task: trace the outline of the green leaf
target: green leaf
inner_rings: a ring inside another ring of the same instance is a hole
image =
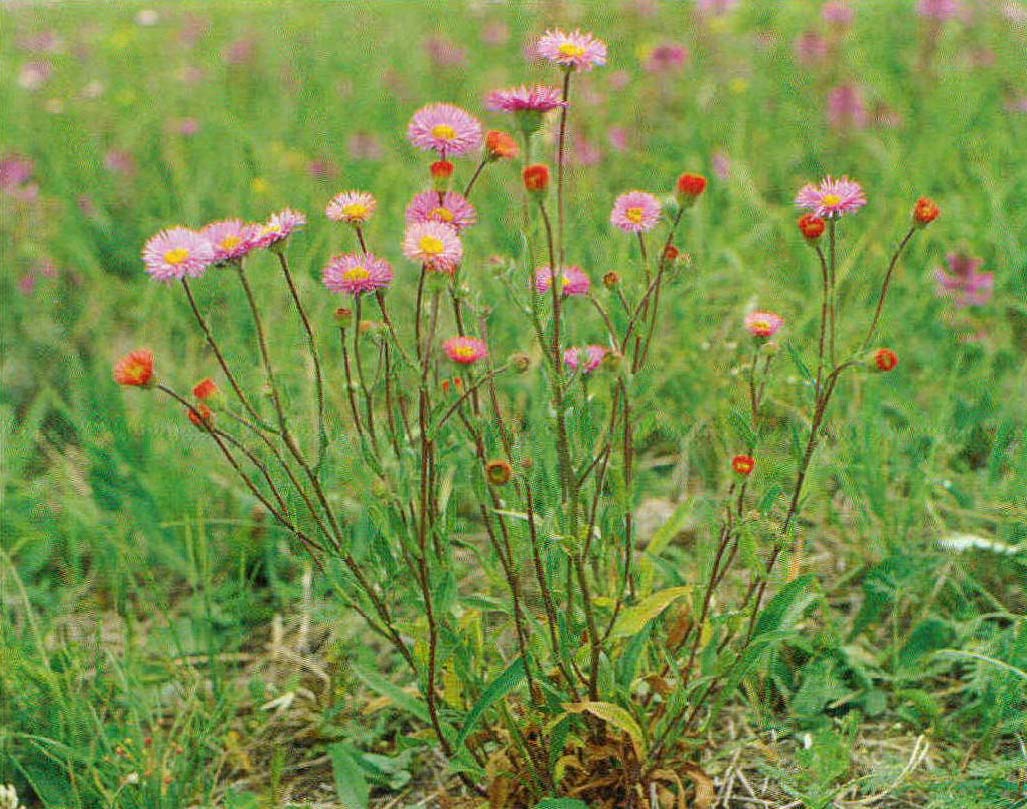
[[[536,809],[589,809],[589,805],[577,799],[561,798],[545,798],[533,808]]]
[[[761,612],[755,629],[754,638],[768,632],[792,628],[800,620],[806,609],[816,601],[819,595],[812,589],[816,579],[813,574],[806,574],[784,585]]]
[[[937,618],[929,618],[917,625],[910,634],[908,639],[898,654],[898,664],[900,670],[907,672],[918,667],[921,660],[926,654],[942,649],[950,644],[954,638],[955,632],[947,622]]]
[[[683,529],[687,524],[692,512],[693,502],[690,498],[678,504],[668,520],[655,531],[646,548],[646,553],[653,556],[659,555],[666,547]]]
[[[370,789],[363,775],[356,753],[348,744],[338,743],[328,746],[328,754],[332,764],[333,774],[338,798],[343,809],[367,809],[369,801]]]
[[[571,703],[564,707],[569,713],[590,713],[627,734],[631,740],[637,756],[640,761],[645,760],[645,744],[641,728],[636,721],[626,709],[613,703],[590,701],[589,702]]]
[[[475,704],[468,713],[456,741],[456,747],[461,747],[483,713],[496,702],[505,696],[525,678],[526,670],[523,658],[519,657],[505,670],[492,681]]]
[[[652,620],[662,613],[674,600],[691,595],[692,586],[678,586],[659,591],[647,597],[637,604],[623,610],[617,620],[610,635],[613,638],[622,638],[636,635]]]
[[[430,717],[425,703],[420,699],[410,694],[379,674],[359,667],[354,667],[354,674],[371,689],[382,696],[388,697],[396,707],[414,716],[426,724],[430,724]]]

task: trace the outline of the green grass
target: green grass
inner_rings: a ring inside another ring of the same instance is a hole
[[[791,45],[802,29],[820,26],[817,3],[753,0],[725,19],[696,26],[690,3],[665,2],[649,17],[624,4],[586,3],[551,12],[546,4],[185,2],[161,6],[153,28],[134,23],[140,5],[87,3],[0,10],[0,152],[31,156],[41,196],[33,206],[0,195],[3,316],[3,497],[0,581],[0,777],[43,806],[177,807],[258,797],[272,806],[298,775],[289,767],[319,757],[336,740],[388,756],[403,756],[402,721],[387,713],[358,715],[369,694],[350,666],[376,667],[384,658],[332,601],[332,581],[317,577],[306,602],[302,582],[308,563],[225,472],[200,434],[149,397],[118,390],[109,373],[114,358],[139,344],[155,348],[161,372],[183,389],[213,369],[180,295],[146,279],[138,255],[144,240],[163,227],[237,216],[256,219],[287,205],[307,212],[312,222],[289,253],[317,324],[330,324],[336,299],[319,291],[319,269],[344,238],[320,213],[329,196],[348,187],[368,187],[380,201],[368,238],[408,278],[397,237],[406,200],[422,182],[423,162],[403,138],[412,110],[434,99],[459,102],[497,127],[508,123],[481,107],[487,89],[553,77],[522,59],[522,44],[545,25],[583,26],[609,42],[611,64],[585,77],[576,118],[605,158],[572,172],[571,251],[593,277],[631,266],[627,240],[612,237],[606,216],[615,194],[634,186],[666,194],[682,169],[713,175],[713,154],[728,153],[732,172],[712,185],[679,241],[693,258],[686,282],[675,287],[645,397],[653,404],[639,436],[645,458],[673,458],[644,472],[647,497],[695,497],[701,511],[714,512],[736,441],[729,413],[741,398],[739,324],[750,300],[783,313],[796,344],[816,339],[818,268],[794,227],[796,188],[826,173],[858,177],[871,202],[854,220],[842,255],[843,304],[855,311],[904,229],[915,197],[931,195],[944,212],[903,258],[881,337],[901,355],[900,369],[884,378],[846,383],[807,494],[807,529],[825,597],[809,641],[766,660],[747,700],[760,727],[832,740],[769,765],[795,795],[817,806],[858,774],[853,709],[865,723],[861,737],[928,735],[937,748],[934,771],[919,770],[903,783],[915,804],[942,807],[1011,805],[1024,760],[1027,571],[1027,115],[1006,109],[1027,78],[1027,34],[981,3],[972,26],[946,24],[931,73],[915,70],[921,26],[906,2],[862,2],[835,65],[814,71],[796,64]],[[476,192],[481,224],[467,235],[468,267],[485,298],[501,298],[487,258],[520,250],[514,168],[497,164]],[[328,669],[328,684],[300,665],[249,666],[232,654],[263,654],[274,616],[299,613],[337,628],[315,657]],[[956,249],[981,257],[997,277],[994,300],[971,315],[936,297],[931,272]],[[833,132],[824,113],[827,88],[848,79],[902,118],[900,126]],[[688,45],[692,60],[681,75],[655,78],[640,69],[640,53],[668,38]],[[246,330],[243,300],[216,281],[199,291],[216,324]],[[304,736],[262,704],[303,689],[316,695]],[[435,67],[422,45],[441,33],[468,49],[466,67]],[[951,534],[975,534],[1012,546],[1012,553],[945,550],[937,540]],[[18,46],[23,36],[52,27],[64,39],[63,53],[33,57]],[[33,59],[51,59],[55,75],[35,93],[18,86],[19,69]],[[272,349],[284,364],[303,346],[298,327],[282,323]],[[381,160],[350,159],[346,143],[359,132],[380,138]],[[780,373],[774,415],[786,420],[803,394]],[[761,472],[765,484],[789,482],[788,434],[781,430],[778,466]],[[497,343],[519,348],[519,323],[499,311],[492,326]],[[229,65],[221,55],[238,38],[253,38],[255,54],[247,64]],[[110,149],[130,151],[139,170],[123,177],[104,168]],[[26,295],[18,285],[46,257],[61,269]],[[256,388],[260,370],[240,339],[230,356]],[[686,570],[694,549],[676,542],[664,554],[670,570]],[[484,45],[481,30],[497,20],[510,26],[509,43]],[[611,126],[627,127],[633,151],[619,155],[606,142]],[[191,49],[177,35],[190,18],[209,23]],[[339,175],[318,180],[306,168],[312,160],[332,160]],[[185,116],[201,121],[193,138],[170,131]],[[866,325],[853,317],[839,337],[851,344]],[[570,327],[575,342],[598,338],[585,321]],[[426,765],[413,759],[395,770],[420,777]],[[614,70],[631,77],[624,91],[610,87]],[[81,94],[94,79],[105,89],[95,100]],[[392,773],[380,786],[402,789],[406,777]],[[189,67],[204,71],[198,84],[181,80]],[[973,55],[986,49],[994,62],[976,67]],[[271,256],[253,270],[273,272]],[[119,786],[134,771],[141,784]]]

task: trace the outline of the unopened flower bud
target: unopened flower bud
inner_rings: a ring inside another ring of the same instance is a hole
[[[339,328],[346,328],[352,325],[353,319],[353,312],[350,308],[340,307],[334,311],[334,319]]]
[[[744,476],[749,476],[755,468],[756,462],[752,456],[744,454],[734,456],[732,460],[732,469],[738,474]]]
[[[519,155],[520,151],[519,146],[515,139],[509,134],[500,130],[491,130],[486,133],[485,140],[485,147],[490,160],[509,159],[514,159]]]
[[[672,244],[668,244],[663,251],[663,259],[667,264],[672,263],[677,260],[680,255],[680,251]]]
[[[921,197],[916,203],[913,214],[914,223],[919,227],[923,227],[937,219],[940,214],[940,208],[932,199],[925,197]]]
[[[701,175],[690,173],[684,173],[678,177],[676,186],[677,200],[683,206],[691,206],[705,190],[707,185],[707,181],[705,177]]]
[[[620,283],[620,275],[614,271],[608,271],[603,277],[603,283],[606,288],[612,289]]]
[[[805,214],[798,221],[798,226],[805,238],[811,242],[815,241],[822,236],[827,225],[823,219],[812,214]]]
[[[891,372],[899,363],[899,359],[897,354],[892,350],[888,348],[880,348],[873,352],[869,363],[871,368],[879,372]]]
[[[450,181],[454,171],[454,164],[446,160],[440,160],[431,164],[430,169],[434,189],[440,191],[444,191],[448,189]]]
[[[517,373],[524,373],[531,367],[531,358],[526,352],[516,352],[509,357],[510,364]]]
[[[186,411],[189,419],[194,425],[201,429],[208,429],[212,428],[214,415],[210,407],[206,404],[201,402],[193,408]]]
[[[500,459],[489,461],[486,465],[486,475],[489,483],[495,486],[499,486],[507,484],[511,480],[512,474],[512,467],[508,461]]]
[[[544,196],[547,192],[550,180],[550,172],[548,167],[544,164],[533,164],[526,167],[523,171],[523,180],[525,188],[534,195],[540,197]]]

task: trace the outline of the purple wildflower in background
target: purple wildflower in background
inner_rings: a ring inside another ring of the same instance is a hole
[[[942,267],[935,270],[936,291],[939,296],[951,298],[959,309],[972,306],[983,306],[991,300],[994,288],[994,274],[978,272],[983,263],[983,259],[971,257],[961,253],[949,253],[946,258],[949,269],[947,273]]]

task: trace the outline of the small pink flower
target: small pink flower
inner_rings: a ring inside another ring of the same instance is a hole
[[[197,277],[203,274],[208,267],[214,260],[214,251],[207,238],[193,230],[183,227],[174,227],[160,232],[147,241],[142,252],[142,256],[146,270],[153,278],[160,281],[169,282],[187,277]]]
[[[368,192],[354,190],[339,193],[330,200],[325,209],[326,216],[333,221],[357,225],[361,225],[367,222],[375,212],[377,205],[375,197]]]
[[[241,258],[249,253],[254,247],[260,227],[254,224],[246,223],[239,219],[229,219],[208,224],[200,232],[209,242],[214,254],[214,263],[220,263]]]
[[[586,295],[590,289],[590,279],[578,266],[568,266],[561,271],[560,286],[563,296],[577,296]],[[542,267],[537,270],[534,281],[536,291],[541,294],[549,291],[553,273],[549,267]]]
[[[705,14],[711,14],[715,16],[719,16],[727,13],[738,4],[738,0],[698,0],[698,7],[701,12]]]
[[[134,156],[128,151],[120,149],[111,149],[106,153],[104,161],[105,167],[111,172],[122,175],[126,177],[131,177],[135,175],[137,171],[137,165]]]
[[[837,180],[828,175],[818,185],[808,184],[801,188],[795,200],[797,206],[806,209],[823,218],[837,218],[843,215],[857,211],[865,205],[867,201],[862,188],[857,182],[850,180],[846,175]]]
[[[638,233],[650,231],[659,223],[662,215],[662,207],[659,200],[652,194],[640,191],[632,191],[619,195],[615,201],[610,218],[611,224],[625,232]]]
[[[610,88],[614,90],[623,90],[631,83],[631,74],[625,70],[621,69],[612,71],[607,75],[607,82]]]
[[[957,17],[962,10],[962,6],[959,0],[918,0],[916,9],[918,14],[927,18],[943,21]]]
[[[480,122],[463,109],[449,103],[435,103],[424,106],[415,112],[408,127],[408,138],[415,147],[424,150],[436,150],[443,158],[462,155],[480,148],[482,144],[482,128]]]
[[[34,163],[31,159],[17,154],[12,153],[0,158],[0,190],[12,196],[19,196],[28,187],[34,172]]]
[[[435,34],[424,41],[424,48],[429,58],[435,66],[442,67],[464,66],[467,62],[467,50],[445,36]]]
[[[590,34],[577,30],[568,34],[559,29],[549,30],[535,42],[533,50],[538,56],[570,70],[589,71],[594,67],[605,65],[607,58],[607,45]]]
[[[189,137],[197,134],[200,130],[200,123],[197,118],[188,117],[186,118],[178,119],[175,124],[175,128],[178,134]]]
[[[459,364],[470,365],[488,357],[488,350],[485,342],[477,338],[464,336],[466,337],[453,337],[443,342],[443,349],[449,359]]]
[[[408,225],[404,238],[403,251],[406,257],[424,265],[428,271],[453,274],[462,259],[463,251],[462,243],[455,229],[450,225],[436,221],[427,221]]]
[[[431,221],[442,222],[451,226],[458,232],[476,223],[477,215],[475,208],[464,196],[456,192],[425,191],[415,196],[406,210],[406,223],[411,224]]]
[[[622,152],[628,150],[630,138],[628,129],[622,126],[615,126],[608,129],[607,137],[610,145],[615,151]]]
[[[570,148],[570,156],[575,164],[583,166],[594,166],[602,161],[602,152],[597,143],[589,139],[580,131],[569,132]]]
[[[387,261],[370,253],[363,254],[347,254],[334,256],[323,271],[323,282],[328,289],[335,292],[357,295],[388,287],[393,278],[393,270]]]
[[[594,344],[579,348],[569,348],[564,353],[564,363],[573,370],[579,370],[584,374],[593,372],[599,367],[609,351],[606,347]]]
[[[664,43],[653,48],[644,64],[644,69],[653,73],[665,73],[679,71],[684,67],[690,56],[688,49],[683,45],[676,43]]]
[[[829,51],[829,46],[827,40],[817,32],[811,30],[803,33],[796,39],[793,48],[797,59],[805,66],[813,66],[823,63],[827,58]]]
[[[306,225],[307,220],[303,213],[290,209],[283,209],[282,211],[272,214],[264,225],[260,226],[254,242],[254,248],[265,248],[280,243],[289,237],[292,233]]]
[[[714,173],[722,180],[726,180],[730,177],[731,171],[731,158],[724,150],[719,149],[712,155],[712,165]]]
[[[347,150],[351,158],[355,160],[377,161],[382,159],[384,151],[378,138],[374,133],[358,132],[349,137],[347,144]]]
[[[530,87],[526,85],[493,91],[488,94],[486,101],[487,108],[494,111],[509,112],[530,111],[544,113],[565,106],[560,88],[546,85],[537,84]]]
[[[940,268],[935,270],[934,276],[937,286],[937,292],[939,296],[952,298],[958,308],[973,306],[983,306],[991,300],[994,289],[994,274],[977,272],[983,264],[983,260],[958,253],[950,253],[946,258],[949,268],[949,273]]]
[[[821,10],[821,15],[824,21],[834,24],[838,26],[847,27],[851,24],[854,18],[854,10],[850,4],[844,0],[830,0],[824,4]]]
[[[484,44],[492,46],[496,46],[504,44],[509,40],[510,32],[509,26],[505,22],[497,21],[493,21],[485,26],[482,31],[481,38]]]
[[[857,130],[866,128],[869,118],[862,92],[859,87],[852,84],[846,84],[833,88],[828,94],[828,118],[831,125],[834,129]]]
[[[54,72],[52,63],[48,61],[32,61],[24,64],[19,72],[18,81],[18,85],[24,89],[31,91],[37,90],[44,86],[51,78]]]
[[[745,327],[748,332],[755,337],[760,338],[768,338],[777,333],[784,324],[784,320],[774,312],[755,311],[748,314],[745,318]]]

